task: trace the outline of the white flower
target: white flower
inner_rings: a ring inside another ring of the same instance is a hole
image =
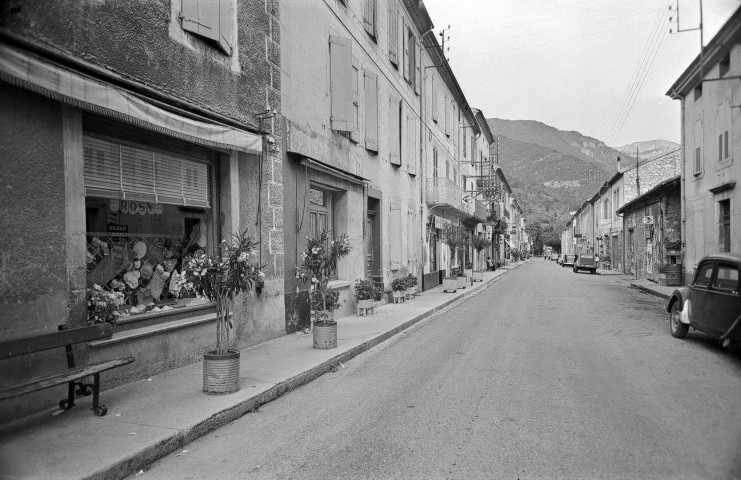
[[[315,255],[318,254],[319,250],[317,247],[313,247],[311,251],[313,252],[311,253]]]

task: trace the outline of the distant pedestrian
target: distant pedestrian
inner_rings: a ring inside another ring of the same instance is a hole
[[[495,271],[496,267],[494,263],[491,258],[492,257],[488,257],[486,261],[487,266],[487,270],[494,271]]]

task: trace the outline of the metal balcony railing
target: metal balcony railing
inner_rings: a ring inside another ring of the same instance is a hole
[[[464,193],[463,189],[448,179],[443,177],[427,178],[426,192],[427,202],[431,204],[442,204],[447,205],[459,211],[465,211],[463,207],[463,197]]]

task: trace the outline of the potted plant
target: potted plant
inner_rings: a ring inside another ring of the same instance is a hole
[[[418,283],[418,278],[414,275],[410,273],[406,276],[407,281],[407,285],[406,296],[409,299],[413,299],[416,294]]]
[[[231,241],[223,240],[219,245],[220,255],[212,256],[200,251],[185,259],[183,271],[183,287],[215,303],[217,316],[216,320],[217,334],[215,349],[204,353],[204,369],[203,392],[211,394],[233,393],[239,389],[239,371],[240,351],[232,349],[232,332],[234,327],[230,315],[230,307],[239,293],[249,291],[257,280],[262,280],[264,276],[255,260],[256,249],[259,243],[249,236],[246,231],[232,235]]]
[[[319,349],[328,349],[337,347],[337,325],[333,318],[333,312],[342,305],[339,301],[339,291],[328,286],[332,273],[336,270],[338,261],[350,253],[351,249],[347,234],[334,238],[325,230],[314,236],[307,237],[306,249],[301,255],[301,264],[296,271],[296,278],[303,282],[310,282],[309,291],[311,310],[310,319],[311,323],[310,330],[313,334],[313,347]]]
[[[479,269],[473,272],[473,281],[483,281],[483,270],[482,266],[485,266],[481,253],[485,249],[491,247],[491,241],[482,235],[472,237],[472,246],[477,253]]]
[[[361,280],[356,280],[354,286],[356,305],[358,309],[367,309],[372,308],[375,300],[382,292],[380,288],[376,286],[374,282],[370,279],[363,279]]]
[[[124,304],[125,298],[123,292],[111,292],[104,289],[96,283],[92,288],[87,288],[87,323],[91,325],[103,323],[107,322],[115,325],[120,314],[117,310],[120,306]]]
[[[451,262],[455,261],[457,252],[462,242],[461,238],[462,236],[461,230],[458,226],[447,224],[443,227],[441,241],[447,245],[450,251],[450,256]],[[454,292],[458,289],[457,270],[455,263],[450,269],[451,275],[443,278],[443,288],[445,292]]]
[[[394,279],[391,284],[392,294],[394,303],[399,303],[404,302],[408,286],[408,282],[407,277],[402,276]]]
[[[473,272],[473,266],[472,262],[466,262],[465,264],[465,268],[464,272],[466,276],[471,277]]]

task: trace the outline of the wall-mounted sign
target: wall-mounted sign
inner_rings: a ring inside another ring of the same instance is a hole
[[[643,219],[643,224],[646,225],[652,225],[654,224],[654,220],[653,216],[644,216]]]
[[[137,214],[142,215],[160,215],[163,211],[163,205],[159,203],[143,202],[126,200],[110,199],[110,210],[115,213],[120,212],[124,214],[129,214],[133,215]]]

